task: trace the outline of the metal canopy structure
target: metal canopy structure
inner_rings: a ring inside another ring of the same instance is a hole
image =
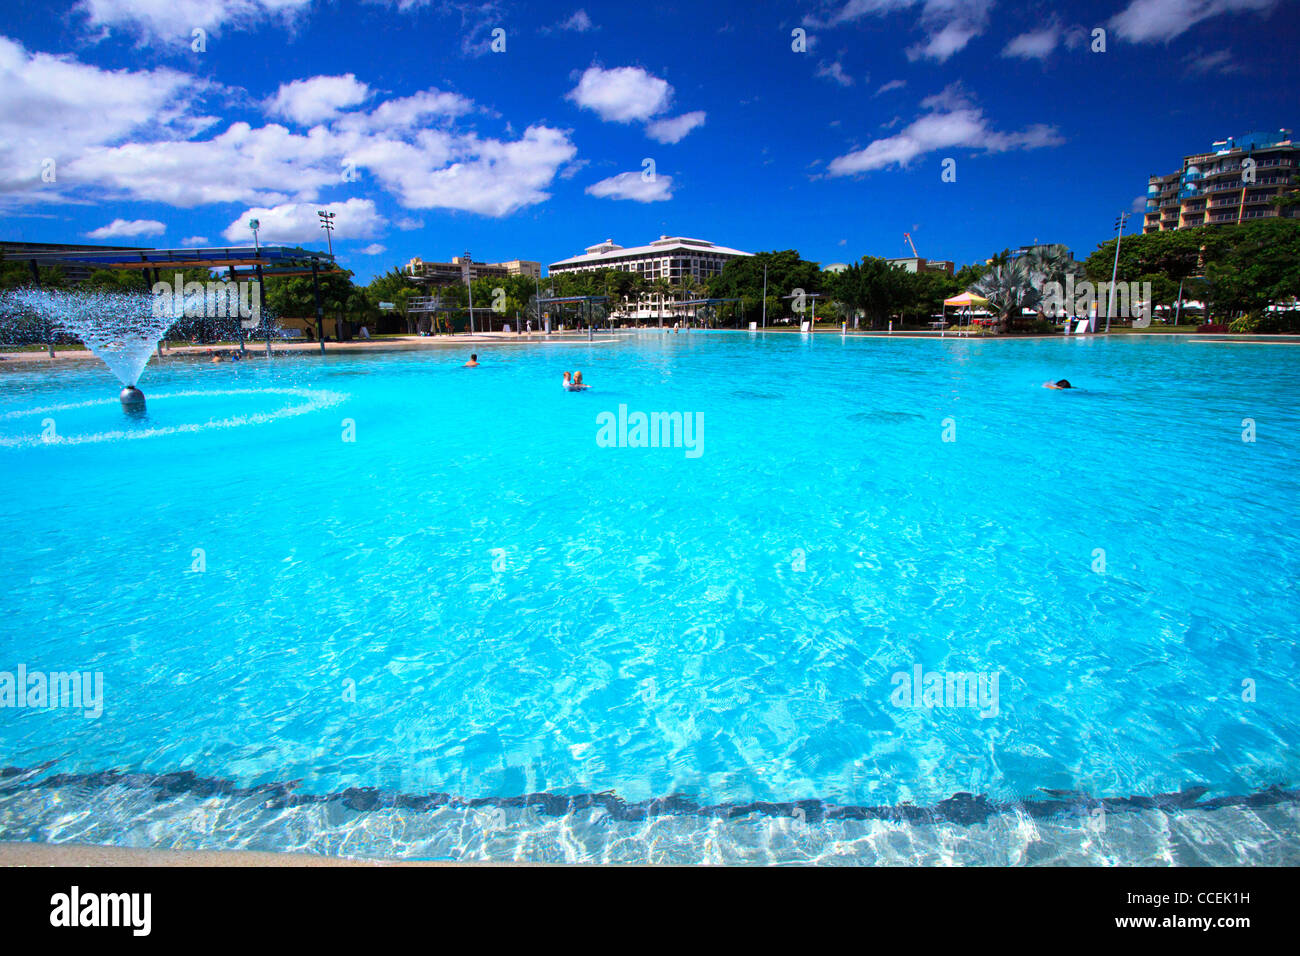
[[[8,258],[44,265],[70,262],[107,269],[146,270],[197,268],[263,267],[264,274],[311,274],[313,265],[321,272],[338,271],[332,254],[290,246],[234,246],[226,247],[159,249],[119,251],[94,251],[76,250],[11,254]]]
[[[316,318],[317,335],[322,355],[325,351],[319,281],[320,274],[343,274],[331,253],[290,246],[255,246],[90,251],[76,250],[19,253],[6,258],[28,262],[36,285],[40,285],[39,266],[72,263],[112,270],[137,270],[143,272],[147,283],[154,285],[167,270],[191,268],[226,269],[229,279],[254,278],[258,282],[259,308],[263,277],[312,276]],[[270,354],[270,326],[265,322],[266,348]],[[245,350],[242,325],[238,332],[240,350]],[[55,347],[47,329],[49,354],[53,357]]]
[[[684,314],[686,305],[697,307],[693,312],[691,318],[698,318],[698,306],[713,306],[733,302],[741,302],[741,298],[699,298],[686,300],[673,300],[668,303],[675,314],[679,306]]]
[[[562,307],[569,304],[579,305],[579,313],[585,320],[589,330],[589,335],[592,326],[591,317],[591,307],[597,304],[608,303],[610,297],[606,295],[595,295],[553,296],[536,296],[536,303],[540,322],[541,318],[541,311],[544,307],[554,305]]]
[[[555,304],[592,303],[608,302],[610,296],[593,296],[563,296],[537,297],[538,305]]]

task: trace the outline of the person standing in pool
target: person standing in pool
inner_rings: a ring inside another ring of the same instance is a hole
[[[477,355],[475,353],[470,355],[470,361],[466,363],[463,367],[477,367],[479,364],[477,360]]]
[[[571,385],[571,374],[568,370],[563,373],[563,386],[566,390],[570,389]]]

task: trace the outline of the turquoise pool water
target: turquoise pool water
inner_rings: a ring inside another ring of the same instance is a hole
[[[942,341],[701,333],[477,347],[482,367],[462,370],[468,349],[281,358],[215,366],[171,357],[145,371],[148,419],[126,419],[104,367],[0,367],[0,579],[6,583],[0,670],[102,672],[103,715],[45,706],[0,709],[0,764],[51,774],[188,772],[241,787],[294,781],[304,795],[358,788],[476,798],[613,793],[629,803],[680,794],[704,804],[815,799],[838,805],[932,805],[962,791],[1012,803],[1053,789],[1103,797],[1159,794],[1202,785],[1212,797],[1296,786],[1300,711],[1298,491],[1300,348],[1169,339]],[[603,447],[596,416],[620,410],[701,415],[698,449]],[[996,696],[979,706],[899,706],[895,675],[934,672],[997,675]],[[561,372],[578,367],[593,388],[579,395],[560,389]],[[1062,376],[1081,387],[1070,393],[1039,387]],[[22,829],[10,813],[0,835]]]

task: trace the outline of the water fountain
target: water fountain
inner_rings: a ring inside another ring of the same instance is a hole
[[[50,333],[74,335],[111,370],[121,383],[120,402],[127,411],[141,411],[146,398],[139,387],[139,379],[157,345],[176,322],[187,317],[214,315],[213,291],[207,289],[183,295],[157,295],[146,292],[110,292],[24,288],[5,293],[0,301],[0,314],[41,320]],[[217,319],[221,325],[233,324],[233,320]]]

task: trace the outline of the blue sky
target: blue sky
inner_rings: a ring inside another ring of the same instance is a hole
[[[608,237],[630,247],[665,234],[694,236],[750,251],[791,247],[822,263],[906,254],[905,230],[925,257],[969,262],[1032,241],[1062,241],[1084,255],[1109,235],[1115,215],[1142,197],[1148,174],[1174,171],[1184,154],[1245,131],[1295,127],[1297,17],[1295,0],[1105,0],[1079,4],[967,0],[837,0],[830,2],[561,3],[273,0],[85,0],[37,4],[9,1],[0,34],[0,239],[156,245],[248,243],[247,218],[260,218],[262,241],[324,245],[314,213],[325,206],[336,212],[335,250],[360,281],[414,256],[441,261],[468,250],[479,260],[534,259],[547,265]],[[1092,52],[1096,28],[1105,29],[1105,52]],[[943,160],[955,160],[955,182],[943,181]]]

